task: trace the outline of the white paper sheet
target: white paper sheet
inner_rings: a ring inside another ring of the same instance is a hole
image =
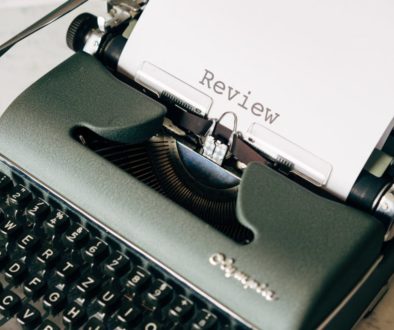
[[[151,0],[132,34],[120,59],[119,67],[122,72],[134,78],[146,63],[157,67],[213,100],[208,117],[217,118],[225,111],[232,111],[237,114],[239,122],[238,130],[245,133],[255,123],[265,127],[328,164],[333,168],[325,188],[340,198],[345,199],[372,151],[379,143],[394,118],[394,2],[390,0],[333,0],[328,2],[309,0],[280,0],[276,1],[258,0],[243,2],[232,0]]]

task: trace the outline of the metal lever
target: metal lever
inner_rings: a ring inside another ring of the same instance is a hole
[[[208,131],[206,132],[202,150],[202,155],[219,165],[222,165],[223,161],[230,156],[229,152],[231,152],[234,138],[237,133],[237,126],[238,118],[234,112],[224,112],[218,120],[214,119],[212,120],[212,124]],[[220,140],[214,137],[214,133],[217,126],[223,119],[226,115],[232,115],[234,118],[234,126],[231,134],[228,140],[227,144],[222,143]]]
[[[12,38],[8,41],[0,46],[0,57],[2,56],[11,48],[17,43],[57,20],[67,14],[89,0],[69,0],[63,4],[58,7],[47,15],[17,35]]]

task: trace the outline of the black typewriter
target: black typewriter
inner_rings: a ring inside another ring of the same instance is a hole
[[[271,159],[253,145],[221,124],[221,118],[214,121],[193,111],[182,101],[167,93],[156,95],[117,72],[117,61],[127,41],[125,31],[136,24],[148,2],[108,0],[108,15],[104,20],[88,12],[75,18],[67,33],[67,43],[76,53],[30,87],[15,100],[0,120],[0,325],[1,329],[175,329],[349,329],[369,313],[387,290],[388,282],[394,271],[392,196],[393,167],[389,166],[379,178],[365,170],[361,174],[348,201],[341,202],[293,173],[288,163]],[[18,41],[86,2],[71,0],[0,48],[1,56]],[[393,154],[394,137],[390,137],[384,149],[387,154]]]

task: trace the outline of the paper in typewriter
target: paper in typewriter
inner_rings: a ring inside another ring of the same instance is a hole
[[[223,112],[232,111],[238,116],[238,131],[256,136],[264,146],[277,152],[290,153],[292,157],[300,157],[313,173],[314,166],[321,166],[326,176],[325,188],[344,200],[374,148],[380,146],[391,128],[394,115],[394,44],[393,40],[394,22],[394,1],[346,0],[319,1],[307,0],[280,0],[276,1],[258,0],[243,2],[232,0],[151,0],[131,35],[119,63],[120,71],[137,80],[149,81],[159,89],[168,85],[174,94],[207,111],[210,118],[218,118]]]

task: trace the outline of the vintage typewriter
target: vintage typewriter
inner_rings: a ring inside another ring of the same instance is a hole
[[[340,201],[296,174],[287,161],[270,157],[249,140],[222,125],[221,118],[211,120],[169,93],[155,93],[118,72],[117,65],[130,32],[146,6],[146,0],[108,0],[108,15],[102,19],[88,13],[76,17],[67,33],[67,43],[76,53],[21,94],[0,119],[0,263],[1,273],[0,308],[2,329],[30,328],[47,330],[69,328],[98,329],[349,329],[369,313],[387,290],[387,284],[394,270],[393,219],[393,169],[389,163],[379,177],[366,170],[361,173],[347,202]],[[16,42],[68,12],[85,1],[70,1],[0,48],[3,55]],[[389,137],[383,151],[394,156],[394,137]]]

